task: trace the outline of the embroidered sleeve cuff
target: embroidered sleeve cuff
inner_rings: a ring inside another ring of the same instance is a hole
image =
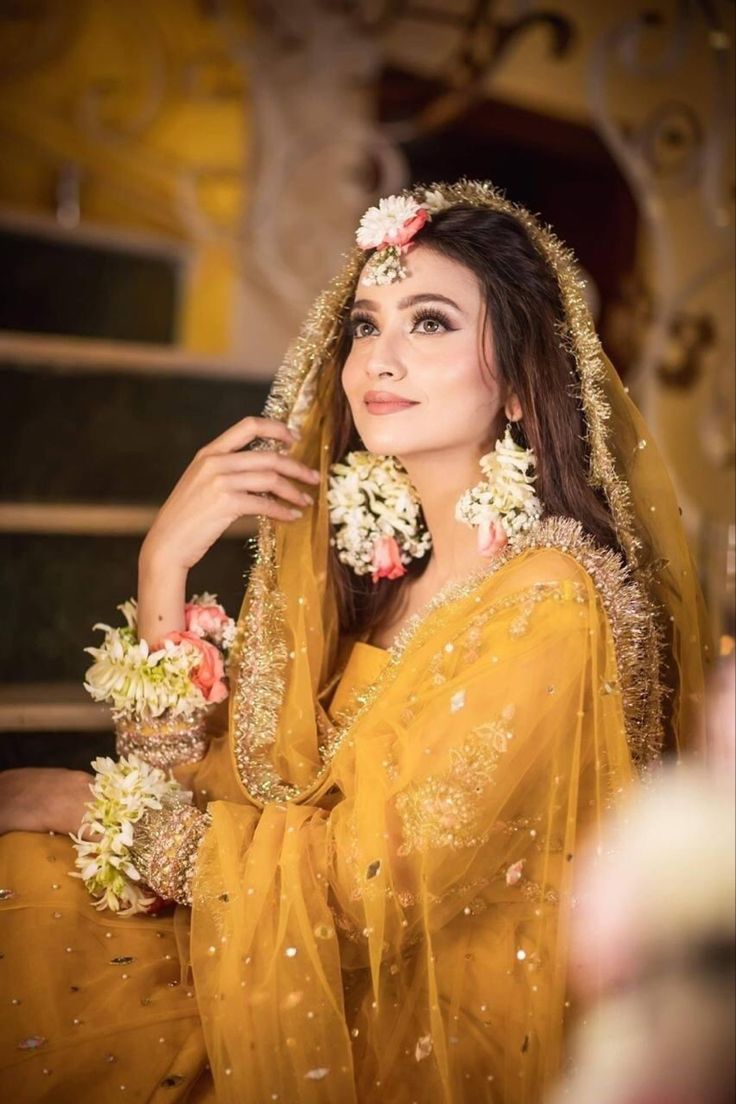
[[[188,804],[177,804],[163,809],[147,813],[135,826],[131,857],[143,881],[162,899],[188,905],[192,904],[192,885],[199,847],[210,822],[209,815]]]

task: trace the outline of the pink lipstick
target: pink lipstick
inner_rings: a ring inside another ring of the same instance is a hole
[[[364,397],[364,404],[369,413],[376,414],[388,414],[405,410],[418,404],[411,400],[404,399],[399,396],[389,392],[379,391],[368,391]]]

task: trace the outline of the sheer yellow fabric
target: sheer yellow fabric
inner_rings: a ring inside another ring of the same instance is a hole
[[[527,552],[435,611],[396,664],[385,659],[369,700],[333,760],[329,779],[340,795],[323,806],[273,801],[263,811],[223,801],[209,805],[214,820],[200,856],[193,913],[192,956],[208,1052],[220,1100],[340,1101],[536,1102],[559,1067],[565,1006],[567,920],[576,852],[581,834],[634,778],[611,628],[592,580],[572,557],[550,550]]]

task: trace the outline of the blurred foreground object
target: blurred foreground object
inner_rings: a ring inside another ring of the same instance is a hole
[[[734,1059],[735,1012],[734,947],[736,928],[735,886],[734,719],[734,659],[730,656],[717,673],[711,687],[705,768],[685,762],[665,770],[655,784],[642,791],[603,831],[601,843],[584,858],[574,925],[575,965],[573,983],[582,1000],[593,1005],[580,1022],[573,1055],[574,1070],[552,1098],[552,1104],[729,1104],[736,1094]]]

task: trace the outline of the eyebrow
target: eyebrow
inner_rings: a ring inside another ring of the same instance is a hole
[[[421,293],[402,298],[398,303],[398,309],[403,310],[423,302],[439,302],[444,303],[454,308],[460,313],[464,313],[455,301],[439,293]],[[375,301],[364,299],[354,301],[351,310],[362,309],[378,311],[379,307]]]

